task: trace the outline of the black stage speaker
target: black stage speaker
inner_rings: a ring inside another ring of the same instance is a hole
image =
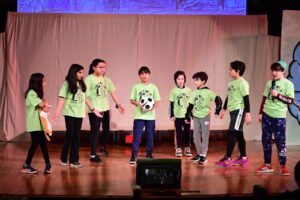
[[[181,159],[138,159],[137,161],[136,174],[136,184],[140,185],[142,189],[143,188],[155,187],[164,188],[180,188],[181,186]]]

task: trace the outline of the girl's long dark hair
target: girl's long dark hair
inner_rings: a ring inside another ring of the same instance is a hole
[[[75,97],[75,95],[77,92],[78,91],[77,82],[78,81],[81,88],[84,93],[86,90],[86,86],[83,80],[77,80],[76,75],[79,71],[84,69],[84,67],[78,64],[72,64],[65,79],[67,82],[69,87],[69,91],[72,95],[73,93],[73,101]]]
[[[33,73],[30,78],[28,88],[25,93],[25,98],[26,98],[28,93],[30,90],[34,90],[37,94],[40,99],[43,99],[44,95],[43,88],[43,81],[44,75],[41,73]]]
[[[94,67],[95,67],[100,63],[105,63],[107,62],[102,59],[96,58],[98,59],[94,59],[90,65],[88,74],[90,74],[94,73]]]

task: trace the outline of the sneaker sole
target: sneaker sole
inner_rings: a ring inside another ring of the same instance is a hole
[[[257,174],[270,174],[274,172],[274,170],[271,170],[267,171],[256,171]]]
[[[26,170],[27,169],[23,169],[20,171],[24,174],[37,174],[39,172],[35,171],[31,172]]]
[[[205,166],[209,163],[207,162],[199,162],[200,165]]]
[[[281,173],[282,176],[290,176],[290,173]]]
[[[70,167],[73,168],[79,168],[83,166],[81,165],[76,165],[70,164]]]
[[[53,172],[50,170],[51,171],[47,170],[46,170],[45,169],[44,174],[51,174]]]
[[[248,166],[250,164],[248,163],[246,164],[232,164],[232,166]]]
[[[231,167],[232,165],[232,164],[218,163],[214,163],[217,165],[223,167]]]
[[[98,161],[90,160],[90,162],[95,163],[101,163],[102,161],[103,160],[98,160],[100,161],[96,160]]]

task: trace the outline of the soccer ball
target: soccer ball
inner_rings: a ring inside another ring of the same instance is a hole
[[[149,111],[153,109],[154,103],[153,99],[150,97],[142,97],[141,101],[140,99],[142,110],[145,111]]]

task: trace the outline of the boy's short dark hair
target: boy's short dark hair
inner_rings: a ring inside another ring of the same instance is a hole
[[[184,72],[180,70],[178,71],[176,71],[174,75],[174,81],[176,85],[178,83],[176,81],[179,76],[182,75],[184,76],[184,83],[186,83],[186,76]]]
[[[234,61],[230,63],[230,67],[237,72],[238,71],[239,71],[239,75],[242,76],[243,76],[243,75],[245,71],[246,67],[245,63],[237,60],[235,61]]]
[[[200,71],[202,72],[198,72],[196,73],[191,77],[194,79],[201,79],[199,80],[204,81],[204,85],[206,83],[208,79],[208,75],[204,72]]]
[[[138,70],[138,75],[143,74],[141,73],[146,73],[150,74],[151,73],[149,68],[147,66],[143,66],[139,68],[141,69]]]
[[[276,62],[277,63],[273,63],[271,66],[271,71],[280,71],[284,72],[285,70],[283,66]]]

